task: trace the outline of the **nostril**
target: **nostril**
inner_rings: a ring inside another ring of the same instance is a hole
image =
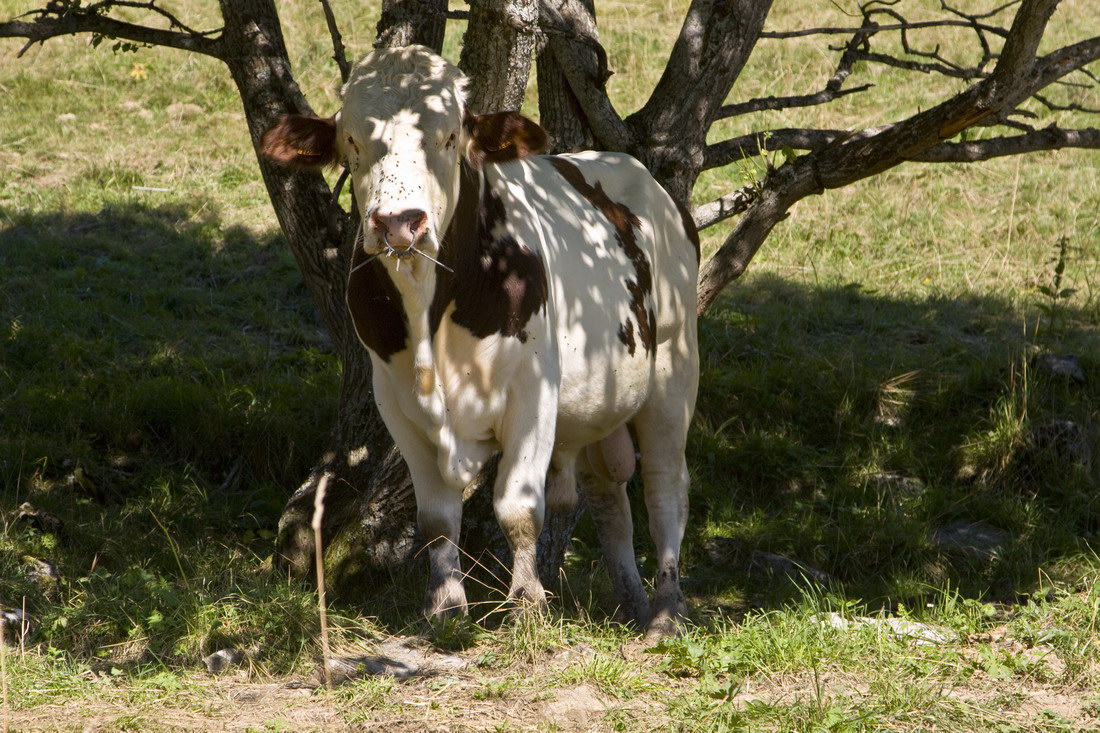
[[[388,231],[388,227],[385,221],[386,217],[380,216],[378,211],[376,210],[369,215],[369,223],[371,228],[380,231]]]
[[[413,234],[418,234],[425,226],[427,222],[427,213],[421,210],[410,210],[403,215],[409,223],[409,228]]]

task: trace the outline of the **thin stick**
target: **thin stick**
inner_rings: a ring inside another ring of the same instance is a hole
[[[333,58],[339,68],[342,81],[347,82],[350,72],[350,67],[344,46],[342,42],[342,37],[337,25],[335,17],[328,0],[320,0],[325,14],[326,21],[333,45]]]
[[[328,479],[328,475],[324,474],[319,481],[315,496],[312,526],[314,534],[315,560],[318,594],[318,604],[321,632],[321,639],[325,685],[327,690],[332,691],[332,681],[330,661],[331,657],[329,645],[327,615],[327,608],[322,545],[322,519],[324,508],[324,497]]]
[[[10,711],[8,695],[7,652],[7,644],[5,635],[8,618],[4,617],[0,619],[0,687],[2,687],[2,693],[4,713],[4,722],[3,727],[4,733],[8,732],[10,728]]]

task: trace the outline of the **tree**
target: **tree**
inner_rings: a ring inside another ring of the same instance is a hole
[[[1019,0],[973,14],[942,2],[940,18],[910,22],[891,0],[865,0],[853,26],[764,31],[771,0],[691,0],[661,77],[643,107],[626,116],[616,110],[604,86],[611,72],[599,38],[592,0],[473,0],[468,11],[448,10],[446,0],[383,0],[377,45],[397,46],[415,42],[440,49],[447,20],[469,20],[460,66],[471,76],[470,102],[475,111],[518,109],[536,52],[541,120],[560,151],[590,148],[628,152],[641,160],[676,198],[687,202],[701,172],[774,151],[782,151],[784,163],[769,162],[766,177],[692,209],[699,229],[739,216],[729,236],[703,267],[698,281],[701,312],[746,268],[773,229],[801,199],[875,175],[904,162],[972,162],[1042,150],[1100,147],[1100,130],[1031,127],[1020,104],[1032,98],[1050,108],[1090,112],[1076,102],[1052,102],[1047,90],[1056,84],[1073,93],[1100,80],[1088,66],[1100,58],[1100,36],[1088,37],[1043,55],[1037,53],[1058,0]],[[331,431],[330,447],[288,503],[280,524],[279,549],[291,569],[307,575],[311,566],[313,494],[322,477],[329,476],[324,529],[328,576],[337,586],[355,579],[364,564],[390,566],[406,562],[416,551],[413,495],[407,473],[374,407],[370,386],[370,365],[346,314],[343,292],[355,224],[319,173],[289,173],[258,157],[258,165],[282,230],[344,367],[338,418]],[[313,113],[294,80],[274,0],[219,0],[223,26],[199,32],[152,0],[51,0],[42,8],[0,25],[0,36],[28,39],[25,47],[62,35],[89,33],[93,39],[173,47],[223,61],[239,92],[253,143],[284,113]],[[819,105],[866,90],[871,84],[846,85],[859,63],[937,75],[967,84],[929,109],[865,130],[771,128],[708,144],[707,137],[716,121],[763,111]],[[762,43],[815,34],[841,38],[835,72],[820,91],[746,99],[735,84],[751,53]],[[484,547],[502,557],[506,546],[496,531],[485,479],[468,489],[466,547]],[[977,61],[963,61],[919,44],[922,30],[962,28],[972,34]],[[539,564],[547,582],[554,574],[578,514],[548,518]],[[326,0],[319,1],[333,39],[334,58],[345,78],[348,65],[334,13]],[[975,126],[995,128],[999,134],[970,140],[959,137]],[[118,19],[118,11],[145,12],[148,25]]]

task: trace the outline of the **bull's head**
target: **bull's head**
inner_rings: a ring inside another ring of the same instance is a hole
[[[289,167],[315,169],[347,161],[361,218],[360,241],[368,254],[383,254],[398,266],[402,257],[418,250],[435,258],[457,204],[462,161],[476,169],[485,163],[497,163],[544,151],[547,143],[546,133],[533,121],[511,112],[482,115],[470,114],[465,103],[466,78],[458,68],[422,46],[376,50],[356,64],[343,91],[343,107],[332,119],[288,114],[262,136],[261,151],[275,162]]]

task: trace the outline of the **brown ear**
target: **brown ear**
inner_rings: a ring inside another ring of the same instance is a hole
[[[263,134],[260,148],[262,153],[275,163],[287,167],[313,169],[337,164],[338,155],[335,143],[336,139],[336,124],[334,119],[300,115],[284,115],[276,125]]]
[[[549,141],[546,131],[533,121],[515,112],[503,112],[484,115],[473,115],[467,111],[463,122],[472,139],[467,155],[470,163],[479,168],[484,162],[499,163],[542,153],[547,150]]]

